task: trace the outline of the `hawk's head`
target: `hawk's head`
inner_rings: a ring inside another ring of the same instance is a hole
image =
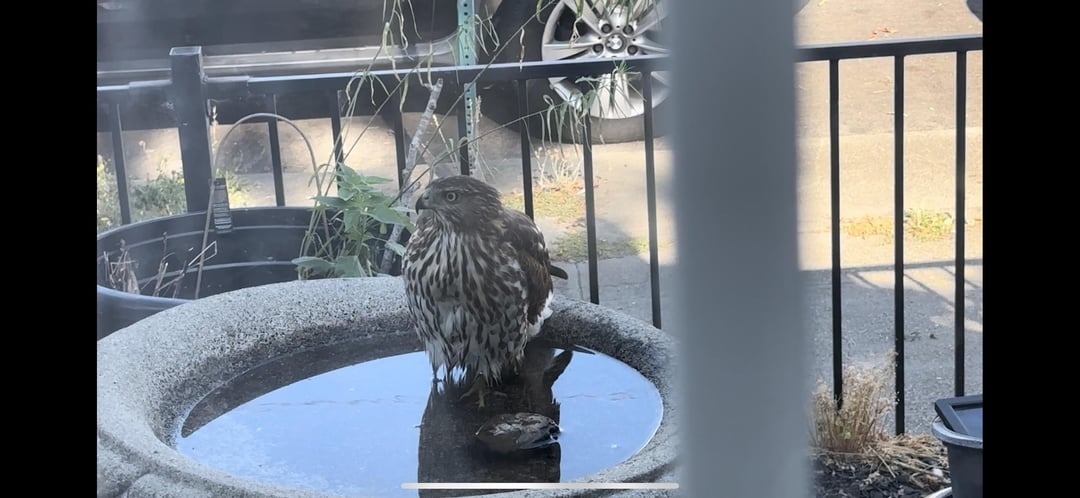
[[[493,221],[501,215],[502,205],[498,191],[482,181],[469,176],[460,175],[441,178],[430,183],[416,202],[415,208],[418,213],[422,210],[429,210],[437,217],[446,222],[459,227],[475,226]]]

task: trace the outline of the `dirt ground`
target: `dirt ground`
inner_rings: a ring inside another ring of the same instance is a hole
[[[814,484],[813,488],[814,496],[820,498],[920,498],[949,486],[945,451],[941,451],[923,456],[918,459],[922,468],[902,462],[892,461],[888,458],[874,453],[863,455],[851,455],[819,453],[813,456],[812,467]]]

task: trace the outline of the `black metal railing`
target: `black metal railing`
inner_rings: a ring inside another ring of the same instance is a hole
[[[925,39],[807,46],[797,49],[797,62],[828,61],[829,66],[831,222],[832,254],[832,307],[833,391],[838,404],[843,400],[841,305],[840,219],[839,60],[890,57],[894,60],[894,328],[896,410],[895,415],[895,429],[897,434],[905,432],[904,311],[904,183],[904,56],[913,55],[956,53],[957,88],[956,95],[956,206],[955,299],[954,306],[955,320],[954,391],[957,396],[964,395],[964,295],[965,157],[967,52],[982,50],[982,35],[940,37]]]
[[[886,57],[894,58],[895,218],[895,271],[896,433],[904,433],[904,248],[903,244],[904,86],[904,56],[956,53],[956,115],[956,196],[955,393],[959,396],[964,394],[964,219],[966,60],[966,52],[982,50],[982,35],[922,39],[806,46],[796,48],[796,62],[828,61],[829,67],[829,119],[831,196],[833,389],[838,404],[843,401],[840,231],[839,68],[841,60]],[[97,88],[100,103],[107,116],[113,144],[122,223],[131,222],[119,104],[144,92],[163,92],[176,109],[188,211],[201,211],[209,203],[211,173],[208,100],[257,95],[268,96],[266,111],[276,112],[276,96],[293,92],[321,92],[326,98],[337,160],[342,158],[339,94],[356,75],[352,73],[254,77],[205,77],[198,47],[185,47],[172,50],[172,81],[155,81]],[[400,78],[442,79],[452,86],[466,83],[511,82],[516,90],[518,116],[530,115],[526,89],[527,81],[558,77],[574,78],[610,72],[613,67],[611,59],[552,62],[532,62],[422,69],[373,71],[367,75],[391,89],[388,102],[378,112],[387,113],[395,135],[399,188],[403,181],[406,147],[401,112]],[[646,104],[643,119],[649,242],[652,324],[661,327],[655,167],[652,106]],[[589,300],[599,305],[599,291],[593,158],[589,120],[584,120],[586,129],[582,135],[583,169],[586,211]],[[668,56],[640,56],[623,59],[629,71],[642,73],[644,102],[652,102],[651,73],[668,69]],[[525,122],[519,129],[525,213],[533,217],[531,141]],[[267,118],[276,205],[285,205],[277,120]],[[468,174],[468,148],[463,139],[460,146],[462,173]]]

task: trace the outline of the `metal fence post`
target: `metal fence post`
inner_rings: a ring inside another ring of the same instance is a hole
[[[477,135],[478,111],[476,92],[476,83],[466,82],[464,86],[464,98],[460,111],[465,116],[459,115],[459,137],[468,140],[461,155],[462,159],[461,174],[472,174],[473,170],[472,164],[476,161],[478,153]],[[460,65],[476,65],[476,40],[474,23],[475,11],[475,0],[462,0],[458,5],[458,14],[459,28],[457,62]]]
[[[187,211],[192,212],[205,210],[210,198],[211,158],[210,125],[205,96],[205,76],[203,71],[201,47],[175,47],[170,52],[172,87],[171,85],[171,99],[176,111],[187,206]]]

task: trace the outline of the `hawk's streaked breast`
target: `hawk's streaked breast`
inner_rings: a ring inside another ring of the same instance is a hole
[[[496,190],[480,181],[466,176],[456,176],[433,181],[418,202],[418,210],[424,209],[416,223],[416,231],[410,237],[403,265],[408,308],[416,323],[417,332],[434,369],[461,369],[483,375],[490,381],[497,381],[506,370],[515,367],[529,338],[537,334],[551,312],[548,305],[552,296],[551,273],[565,277],[565,272],[551,266],[543,236],[532,221],[522,213],[503,208]]]

